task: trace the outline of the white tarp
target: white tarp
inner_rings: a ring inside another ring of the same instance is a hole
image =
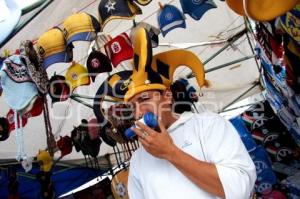
[[[186,29],[176,29],[167,34],[164,39],[161,34],[159,38],[161,44],[170,44],[196,43],[227,39],[244,28],[244,22],[243,18],[236,15],[227,7],[225,3],[218,0],[214,0],[219,8],[210,10],[204,15],[200,21],[194,21],[190,16],[186,15]],[[211,87],[202,90],[204,96],[199,99],[204,103],[205,107],[214,111],[219,111],[237,97],[252,86],[254,81],[258,80],[258,71],[254,59],[250,59],[219,70],[208,73],[206,77],[211,83]],[[1,50],[7,49],[13,51],[17,49],[21,40],[31,39],[32,40],[36,39],[51,27],[60,25],[66,17],[81,10],[98,17],[98,8],[99,0],[93,1],[71,0],[57,0],[52,3],[6,44]],[[50,109],[52,128],[56,136],[61,135],[69,135],[74,126],[79,124],[82,119],[87,119],[94,117],[91,109],[74,101],[68,100],[68,101],[54,104]],[[46,145],[45,131],[43,117],[39,116],[40,117],[30,118],[27,125],[24,129],[25,147],[26,151],[29,156],[35,156],[39,149],[44,149]],[[223,52],[205,66],[206,69],[247,56],[252,55],[251,49],[248,43],[246,36],[242,36],[234,45]],[[143,20],[157,27],[157,12],[159,8],[157,1],[153,0],[148,6],[142,7],[143,15],[137,16],[135,21],[139,22]],[[109,34],[113,37],[125,31],[129,33],[132,26],[132,21],[120,20],[115,20],[108,23],[104,30],[105,33]],[[0,159],[14,158],[16,154],[16,144],[13,132],[12,135],[4,142],[0,142]],[[189,49],[198,55],[202,61],[207,59],[222,47],[225,44],[218,44],[210,46],[196,46]],[[83,86],[75,90],[75,93],[91,96],[94,96],[101,83],[107,76],[104,74],[98,76],[95,83],[92,83],[88,86]],[[84,64],[88,55],[89,42],[76,42],[74,52],[74,60]],[[50,78],[55,72],[63,75],[70,64],[55,64],[47,69]],[[0,116],[5,116],[9,109],[4,100],[4,94],[0,98]],[[182,77],[189,73],[189,70],[185,68],[179,68],[175,74],[175,78]],[[176,48],[164,45],[154,49],[154,54],[159,52]],[[73,153],[65,157],[65,159],[83,158],[81,153],[76,153],[73,148]],[[100,150],[100,154],[104,154],[113,150],[103,143]],[[162,3],[170,3],[181,9],[179,0],[168,1],[166,0],[161,0]],[[259,88],[257,87],[250,92],[244,98],[258,92]],[[88,103],[92,104],[93,100],[84,100]],[[194,79],[190,81],[196,86]],[[120,66],[117,70],[123,70]]]

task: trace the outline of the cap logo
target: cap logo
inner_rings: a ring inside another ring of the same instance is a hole
[[[120,52],[122,48],[121,47],[119,43],[120,42],[114,42],[111,44],[111,48],[112,52],[116,54]]]
[[[78,80],[78,76],[77,73],[72,73],[71,77],[72,77],[73,80]]]
[[[91,60],[91,64],[92,68],[99,68],[100,66],[100,61],[96,58],[95,58]]]
[[[132,80],[130,79],[125,80],[121,85],[120,88],[122,91],[128,88],[128,87]]]
[[[202,3],[204,1],[202,0],[192,0],[192,3],[198,5]]]
[[[169,12],[165,15],[165,19],[169,21],[173,19],[173,14],[170,12]]]

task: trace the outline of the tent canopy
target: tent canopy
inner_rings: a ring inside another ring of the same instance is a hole
[[[205,63],[205,70],[212,70],[211,72],[206,72],[206,79],[210,81],[211,87],[200,90],[204,96],[200,97],[201,107],[217,112],[221,110],[246,91],[251,90],[240,98],[243,99],[260,91],[259,86],[252,86],[257,82],[259,75],[255,61],[253,58],[216,70],[212,69],[216,66],[249,56],[253,55],[245,33],[235,42],[213,59],[207,63],[206,62],[211,56],[227,44],[225,41],[245,28],[245,24],[244,19],[231,11],[224,2],[215,0],[218,8],[209,10],[199,21],[193,20],[190,16],[186,15],[186,29],[181,28],[175,29],[165,36],[159,35],[160,45],[153,49],[153,54],[180,47],[188,49],[198,55],[201,60]],[[98,18],[98,5],[100,0],[85,1],[77,0],[68,0],[60,1],[56,0],[50,4],[24,27],[23,29],[1,48],[1,53],[6,49],[14,52],[18,47],[22,40],[35,40],[46,31],[50,28],[56,26],[61,26],[63,21],[70,15],[77,12],[86,12]],[[88,119],[94,117],[93,110],[77,102],[70,100],[51,105],[51,99],[47,96],[50,109],[50,115],[53,132],[57,138],[60,136],[69,135],[74,126],[79,125],[82,119]],[[24,129],[25,149],[29,156],[36,156],[38,149],[46,149],[46,140],[45,129],[42,115],[30,119]],[[103,32],[114,37],[123,32],[129,33],[134,23],[130,20],[111,20],[105,27]],[[153,1],[145,7],[141,6],[143,14],[136,16],[135,21],[139,22],[143,21],[158,27],[157,18],[157,14],[159,7],[156,1]],[[16,143],[14,133],[4,142],[0,142],[0,159],[10,159],[15,157],[16,153]],[[86,61],[91,44],[88,42],[74,42],[74,60],[84,65]],[[107,76],[107,74],[102,74],[97,76],[96,81],[88,86],[83,86],[76,89],[74,92],[81,95],[94,96],[97,90],[103,81]],[[60,63],[50,66],[47,70],[49,78],[55,73],[65,75],[66,70],[70,65],[70,63]],[[9,109],[2,94],[0,98],[0,116],[6,116]],[[191,71],[187,68],[183,66],[176,70],[175,75],[175,79],[182,77],[186,77]],[[82,153],[76,153],[74,149],[72,154],[66,156],[63,160],[82,158]],[[114,69],[113,72],[132,68],[129,61]],[[104,154],[112,151],[112,148],[103,143],[100,150],[100,154]],[[164,4],[169,3],[176,6],[181,9],[179,0],[160,0]],[[190,82],[199,90],[196,83],[195,78],[189,78]],[[30,13],[23,17],[22,21],[30,17]],[[85,99],[85,102],[92,105],[93,101]],[[204,43],[215,43],[212,45],[201,45]]]

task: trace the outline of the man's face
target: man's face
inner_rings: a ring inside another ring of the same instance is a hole
[[[133,97],[131,98],[129,102],[132,103],[133,106],[135,110],[135,119],[137,119],[137,120],[143,116],[146,112],[151,112],[160,117],[166,112],[171,111],[171,101],[168,99],[170,98],[166,92],[159,91],[155,90],[150,90],[152,91],[147,91],[137,94]]]

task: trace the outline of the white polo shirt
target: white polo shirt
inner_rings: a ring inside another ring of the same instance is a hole
[[[202,161],[210,162],[215,164],[227,199],[247,199],[250,195],[256,179],[256,173],[254,164],[235,129],[230,122],[218,115],[213,113],[206,113],[196,114],[187,112],[182,114],[178,120],[171,125],[168,129],[175,145],[185,152]],[[179,170],[166,160],[157,158],[150,154],[142,147],[135,151],[131,159],[128,183],[128,190],[130,199],[203,199],[218,198],[203,190],[182,174]]]

